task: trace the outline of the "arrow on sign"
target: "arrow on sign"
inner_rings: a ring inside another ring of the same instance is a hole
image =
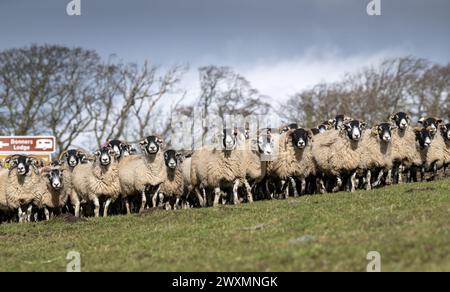
[[[9,147],[9,143],[5,143],[1,141],[0,142],[0,149],[5,147]]]

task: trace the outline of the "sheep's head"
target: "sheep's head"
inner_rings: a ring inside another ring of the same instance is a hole
[[[382,123],[378,125],[373,127],[372,129],[372,133],[374,136],[378,136],[379,139],[387,143],[391,141],[392,139],[392,130],[397,128],[397,126],[395,126],[390,123]]]
[[[395,124],[399,129],[403,131],[403,130],[407,129],[411,122],[411,120],[408,114],[404,112],[398,112],[398,113],[391,115],[389,119],[391,122],[395,123]]]
[[[27,175],[30,171],[30,167],[36,167],[37,163],[36,159],[27,156],[21,155],[13,155],[13,156],[6,159],[6,162],[11,165],[11,170],[13,169],[17,169],[17,174],[23,176]]]
[[[140,142],[140,146],[143,151],[148,154],[157,154],[162,146],[163,144],[163,140],[160,138],[156,136],[150,136]]]
[[[443,136],[446,141],[450,141],[450,123],[448,124],[442,124],[440,128],[441,130],[441,132]]]
[[[258,151],[261,154],[268,156],[272,155],[273,151],[274,143],[274,139],[271,133],[271,129],[268,129],[264,130],[258,131],[256,142]]]
[[[293,146],[298,149],[304,149],[312,138],[313,134],[311,130],[303,129],[304,128],[299,128],[295,130],[291,134]]]
[[[53,160],[50,164],[51,167],[61,167],[64,163],[64,161],[60,160]]]
[[[347,116],[343,115],[337,115],[334,119],[327,122],[327,124],[332,124],[336,130],[340,129],[343,125],[344,123],[348,123],[352,121],[353,121],[353,119]]]
[[[422,118],[417,122],[420,124],[425,128],[427,128],[431,129],[433,136],[437,132],[440,126],[441,125],[443,124],[443,120],[438,118]]]
[[[181,154],[176,152],[175,150],[168,150],[164,152],[164,158],[165,164],[168,168],[173,169],[175,169],[178,165],[181,159]]]
[[[49,169],[44,173],[47,178],[49,181],[49,183],[53,189],[58,190],[60,190],[63,186],[63,176],[64,170],[59,168],[57,168],[51,167],[53,168]]]
[[[228,128],[224,129],[223,130],[222,144],[225,150],[232,150],[236,148],[237,144],[237,139],[238,133],[237,129],[231,129]]]
[[[431,146],[434,135],[434,131],[433,128],[429,127],[427,128],[421,128],[415,129],[416,139],[416,141],[419,145],[421,149],[425,149]]]
[[[109,147],[115,151],[116,155],[116,157],[120,158],[123,157],[128,156],[132,154],[132,146],[129,144],[125,142],[123,142],[119,140],[109,140],[106,146]]]
[[[367,126],[365,122],[361,122],[357,120],[353,120],[351,121],[344,122],[340,128],[344,130],[345,130],[346,133],[349,139],[356,142],[361,140],[363,130],[366,129]]]
[[[103,166],[107,166],[111,164],[116,154],[114,150],[108,147],[102,147],[101,149],[94,152],[95,158],[95,159],[99,161],[99,163]]]
[[[71,149],[66,151],[60,156],[60,160],[64,159],[67,164],[68,165],[73,168],[77,166],[77,165],[81,163],[85,163],[87,160],[87,155],[82,151],[75,149]]]

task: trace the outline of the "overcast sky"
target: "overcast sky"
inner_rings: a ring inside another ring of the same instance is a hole
[[[367,0],[177,0],[82,0],[82,16],[72,17],[66,15],[66,6],[71,0],[0,0],[0,49],[46,43],[79,46],[97,50],[104,58],[113,53],[125,61],[142,62],[146,59],[161,65],[169,65],[177,63],[190,64],[191,68],[185,79],[186,86],[194,88],[198,80],[195,70],[199,66],[211,64],[232,66],[245,76],[261,91],[276,98],[284,98],[298,90],[311,86],[317,82],[337,80],[344,72],[357,70],[361,66],[377,63],[383,58],[392,56],[413,55],[426,58],[436,62],[446,63],[450,61],[450,0],[381,0],[383,16],[367,16],[366,11]]]

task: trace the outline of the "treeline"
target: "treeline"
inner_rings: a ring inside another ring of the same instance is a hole
[[[117,138],[132,142],[150,134],[167,135],[174,129],[173,117],[193,115],[194,111],[199,111],[206,116],[213,115],[223,118],[229,114],[242,116],[276,114],[286,122],[296,122],[309,127],[315,126],[327,118],[342,113],[371,122],[385,120],[389,114],[400,110],[409,111],[414,116],[437,116],[449,119],[450,64],[442,65],[414,57],[408,57],[385,60],[382,64],[346,75],[340,82],[319,84],[310,89],[298,93],[280,104],[272,100],[285,97],[267,97],[254,88],[247,79],[228,67],[210,66],[199,68],[199,95],[193,96],[182,87],[183,75],[189,70],[187,66],[175,66],[165,68],[146,62],[139,64],[127,63],[112,56],[105,61],[95,51],[78,48],[48,45],[27,47],[10,49],[0,52],[0,135],[29,135],[50,134],[56,137],[59,151],[81,145],[101,146],[106,140]],[[203,135],[209,130],[204,124]]]

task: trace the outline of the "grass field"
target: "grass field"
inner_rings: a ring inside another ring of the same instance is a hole
[[[65,271],[67,263],[66,254],[73,250],[81,253],[81,271],[365,271],[368,263],[366,256],[368,252],[374,250],[381,253],[382,271],[450,271],[450,180],[432,183],[402,185],[366,192],[319,195],[215,208],[172,211],[156,211],[141,215],[120,216],[71,222],[61,219],[41,223],[0,225],[0,271]]]

